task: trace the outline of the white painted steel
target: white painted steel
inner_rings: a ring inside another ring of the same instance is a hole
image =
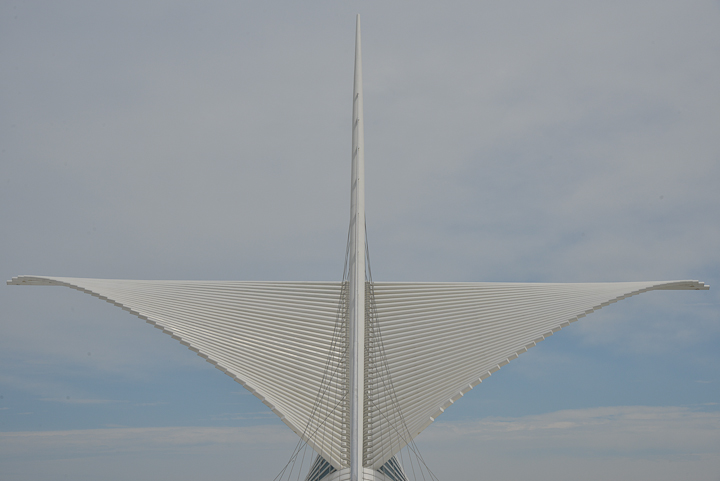
[[[593,311],[627,297],[651,290],[686,289],[709,289],[701,281],[673,281],[669,282],[640,282],[553,284],[492,283],[372,283],[374,307],[380,334],[368,338],[367,397],[372,413],[366,423],[367,466],[378,469],[458,399],[492,373],[544,339]]]
[[[363,462],[364,419],[365,325],[365,218],[364,191],[364,135],[360,16],[356,16],[356,37],[353,100],[352,128],[351,210],[348,282],[349,280],[349,338],[350,352],[349,361],[350,439],[350,481],[359,481]]]
[[[362,481],[392,481],[392,479],[375,470],[363,466],[362,471],[362,475],[359,479]],[[351,481],[351,468],[345,468],[345,469],[331,473],[331,474],[323,478],[322,481]]]
[[[345,309],[341,282],[260,282],[112,280],[51,277],[20,276],[7,283],[18,285],[61,285],[82,291],[116,305],[143,319],[173,337],[240,383],[261,400],[295,432],[337,469],[347,466],[347,447],[343,426],[347,425],[346,394],[347,390]],[[318,400],[321,387],[324,394]]]
[[[364,456],[364,467],[378,469],[458,399],[494,372],[542,340],[593,311],[624,298],[652,290],[705,290],[709,287],[698,281],[558,284],[484,283],[374,283],[369,285],[370,323],[363,351],[367,351]],[[348,409],[345,400],[349,388],[347,380],[345,302],[340,282],[309,282],[136,281],[20,276],[7,282],[16,285],[62,285],[86,292],[123,308],[163,330],[245,386],[337,469],[349,467],[347,451]],[[325,393],[318,404],[320,391]]]

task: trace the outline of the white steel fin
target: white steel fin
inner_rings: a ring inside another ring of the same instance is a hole
[[[373,283],[374,305],[381,344],[369,338],[368,372],[386,373],[369,378],[366,396],[378,412],[367,425],[366,436],[368,447],[367,466],[377,469],[393,456],[459,398],[465,387],[476,385],[531,347],[584,315],[610,303],[650,290],[685,289],[708,289],[703,283],[696,281],[673,281],[669,282],[639,282],[556,284],[486,283]],[[392,382],[396,398],[387,397],[387,383]],[[397,410],[401,413],[396,422],[387,422]]]
[[[165,332],[234,379],[262,401],[293,430],[337,469],[347,465],[341,426],[348,421],[344,399],[347,388],[344,339],[345,324],[342,318],[341,294],[342,282],[271,282],[114,280],[21,276],[7,282],[16,285],[55,285],[66,286],[89,294],[123,308]],[[318,398],[321,388],[325,395]],[[326,373],[328,367],[335,372]]]
[[[354,76],[352,126],[351,189],[351,211],[348,280],[349,299],[348,312],[349,363],[350,443],[350,481],[356,481],[360,479],[363,463],[365,401],[364,400],[365,368],[365,260],[366,245],[365,240],[364,158],[364,135],[360,15],[356,16],[355,63]]]

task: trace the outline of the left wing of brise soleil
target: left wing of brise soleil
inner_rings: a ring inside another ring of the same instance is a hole
[[[547,337],[594,311],[622,299],[651,290],[705,290],[709,287],[698,281],[670,281],[664,282],[577,283],[567,284],[481,283],[374,283],[368,286],[371,310],[368,333],[366,402],[375,411],[366,428],[367,465],[376,469],[381,466],[438,417],[447,408],[484,379]]]
[[[7,282],[13,285],[57,285],[70,287],[107,301],[143,319],[173,337],[240,383],[261,400],[295,432],[338,469],[346,463],[341,428],[345,411],[344,394],[346,390],[345,347],[343,321],[343,284],[339,282],[262,282],[109,280],[51,277],[19,276]]]

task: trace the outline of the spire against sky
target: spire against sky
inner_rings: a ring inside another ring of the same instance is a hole
[[[375,283],[368,277],[365,209],[364,124],[360,18],[357,14],[352,117],[350,216],[346,264],[347,280],[326,283],[310,282],[136,281],[30,276],[14,277],[7,285],[64,285],[103,299],[147,321],[204,358],[252,392],[318,453],[315,463],[321,474],[308,473],[308,481],[406,481],[393,457],[456,401],[489,376],[543,340],[598,309],[628,297],[653,290],[708,290],[702,281],[674,281],[560,284],[462,283]]]
[[[393,20],[393,14],[382,20],[372,17],[369,52],[381,61],[365,69],[372,94],[365,108],[372,107],[373,121],[382,123],[367,127],[372,136],[373,161],[370,165],[369,228],[376,275],[384,279],[429,280],[598,280],[652,278],[700,277],[713,283],[712,264],[712,251],[702,247],[714,238],[712,216],[702,215],[715,209],[711,190],[702,187],[713,179],[712,163],[705,162],[713,148],[703,129],[713,130],[713,117],[701,116],[713,95],[703,95],[702,82],[713,78],[713,63],[699,60],[714,58],[701,54],[714,44],[699,20],[700,7],[678,11],[654,5],[652,19],[626,8],[618,18],[611,7],[589,11],[586,6],[552,14],[558,21],[536,22],[544,16],[528,7],[523,10],[533,21],[532,25],[523,24],[523,16],[501,11],[462,15],[474,28],[464,32],[463,23],[453,19],[453,29],[443,28],[443,15],[431,9],[437,29],[420,38],[412,35],[412,31],[393,30],[399,37],[383,35],[381,22]],[[60,65],[75,66],[74,72],[82,72],[85,60],[88,68],[81,82],[63,82],[76,78],[57,71],[22,83],[23,87],[11,91],[21,93],[43,83],[43,79],[54,79],[53,88],[41,90],[49,95],[33,95],[23,99],[26,115],[34,111],[26,108],[35,105],[55,122],[56,129],[63,129],[64,145],[45,135],[47,124],[17,122],[18,143],[8,142],[10,154],[48,149],[42,156],[29,155],[22,158],[61,160],[59,169],[40,162],[11,163],[3,167],[11,169],[5,179],[18,179],[4,191],[14,201],[5,204],[10,222],[16,214],[26,221],[16,224],[9,222],[4,245],[8,246],[7,276],[24,271],[63,273],[79,276],[123,276],[185,278],[197,275],[204,278],[240,278],[293,279],[327,279],[337,277],[337,255],[318,264],[323,255],[339,250],[328,246],[344,243],[345,233],[337,229],[346,219],[346,193],[347,165],[338,161],[347,156],[347,132],[328,132],[325,125],[347,125],[348,71],[347,58],[350,45],[339,48],[337,58],[333,58],[332,46],[341,47],[347,32],[347,24],[338,35],[321,28],[314,28],[324,40],[311,48],[296,39],[310,40],[296,33],[293,42],[282,43],[298,47],[290,56],[312,66],[310,71],[297,67],[282,78],[294,78],[293,86],[301,86],[304,78],[313,81],[296,92],[284,84],[272,85],[272,74],[262,78],[264,85],[274,91],[251,117],[254,125],[243,124],[244,115],[261,90],[252,86],[251,77],[225,76],[217,69],[204,70],[214,74],[197,82],[189,72],[162,79],[162,87],[148,104],[140,91],[132,91],[127,75],[112,75],[106,88],[96,82],[102,79],[103,64],[93,60],[93,55],[78,56],[84,45],[75,45],[65,51],[62,34],[42,43],[44,50],[66,60]],[[552,339],[555,351],[564,338],[583,346],[616,345],[623,355],[606,357],[596,365],[613,366],[615,383],[608,382],[599,371],[591,376],[598,387],[605,386],[595,396],[613,404],[625,394],[625,403],[685,403],[679,399],[713,400],[701,393],[713,387],[713,383],[699,384],[687,374],[666,380],[646,399],[638,388],[652,383],[654,369],[644,368],[642,362],[619,362],[627,355],[640,349],[656,363],[669,363],[661,370],[664,376],[675,376],[671,363],[674,355],[660,356],[652,352],[680,352],[692,344],[695,348],[687,352],[702,353],[691,333],[700,330],[711,344],[713,311],[702,311],[700,305],[686,304],[676,295],[661,309],[647,310],[669,293],[641,296],[641,303],[626,301],[617,309],[599,313],[591,323],[582,324]],[[42,323],[43,318],[53,319],[54,314],[34,315],[28,309],[39,309],[43,302],[36,292],[29,293],[30,302],[14,289],[4,289],[14,296],[3,300],[13,318],[25,320],[11,325],[14,330],[5,333],[6,353],[14,352],[52,332],[54,347],[39,352],[30,358],[40,360],[68,346],[68,360],[79,354],[86,357],[77,359],[103,372],[104,366],[129,366],[133,359],[142,359],[136,351],[147,336],[142,330],[132,336],[131,358],[120,352],[108,359],[115,348],[112,343],[100,344],[99,339],[106,336],[120,343],[124,335],[93,335],[94,325],[109,330],[114,324],[89,320],[81,329],[93,342],[81,341],[74,334],[82,307],[94,309],[93,304],[72,297],[65,303],[67,293],[47,293],[47,313],[67,312],[62,322]],[[171,70],[181,64],[172,54],[182,42],[181,38],[172,40],[173,49],[163,56],[152,57],[154,52],[163,50],[160,44],[143,41],[143,50],[133,53],[132,58],[155,66],[157,77],[137,68],[122,69],[133,74],[134,82],[149,87],[142,79],[150,80],[162,77],[161,67]],[[241,42],[214,41],[207,44],[221,58],[217,65],[233,66],[231,59],[256,76],[275,71],[241,52],[225,57],[217,45],[245,45]],[[102,22],[109,42],[101,58],[121,60],[112,48],[132,48],[132,42],[118,43],[109,21],[124,23],[121,32],[143,32],[126,24],[127,17],[113,13]],[[137,112],[124,100],[123,91],[140,97],[139,105],[156,108],[162,105],[175,106],[175,114],[158,124],[166,129],[152,131],[152,112]],[[493,409],[486,407],[499,390],[484,390],[482,396],[474,394],[453,408],[479,413],[509,412],[512,403]],[[223,105],[230,106],[229,99],[239,99],[236,118],[229,119],[232,133],[223,142],[217,137],[225,132],[220,124],[210,132],[208,119],[227,119]],[[476,67],[476,71],[507,75],[501,79],[508,91],[530,95],[517,104],[496,88],[489,77],[474,75],[470,69]],[[44,399],[83,400],[83,394],[59,386],[38,391]],[[378,78],[397,82],[396,99],[412,97],[414,85],[419,96],[411,102],[397,103],[384,93]],[[276,123],[266,125],[274,134],[264,140],[257,136],[257,150],[247,134],[262,126],[265,113]],[[76,32],[70,41],[75,41],[92,24],[79,22],[84,17],[103,13],[89,10],[73,16],[79,23],[66,31]],[[47,10],[57,24],[44,25],[31,39],[39,40],[70,19]],[[28,25],[27,19],[42,20],[42,15],[28,16],[28,9],[16,16],[23,26],[21,37],[43,24],[41,20]],[[181,132],[190,118],[199,120],[183,136],[180,152],[168,155],[178,143],[163,133]],[[427,62],[415,65],[412,53],[398,51],[400,33]],[[217,93],[226,87],[228,94],[222,103],[203,95],[202,85],[214,85]],[[549,405],[582,406],[579,396],[589,385]],[[98,103],[102,111],[89,113],[87,100],[116,98],[124,110],[115,111],[113,102]],[[244,150],[238,156],[218,154],[216,146],[234,147],[233,139],[243,142]],[[40,52],[25,56],[26,65],[56,66]],[[307,205],[293,202],[272,203],[283,192],[307,198]],[[382,57],[401,60],[394,64],[395,73],[413,72],[412,78],[388,78],[383,75],[394,72]],[[198,106],[215,106],[210,118],[185,103],[193,99],[201,100]],[[320,66],[329,64],[338,66],[339,78],[334,78],[332,69],[318,84]],[[8,79],[28,78],[44,69],[19,69]],[[316,107],[336,104],[342,107],[336,115],[320,115]],[[401,122],[392,117],[393,107],[412,106]],[[109,411],[116,405],[85,405],[84,412]],[[278,144],[278,119],[288,120],[279,129],[287,134],[288,144]],[[42,419],[45,427],[53,426],[40,414],[44,410],[32,408],[19,411],[35,411],[28,419]],[[549,406],[542,400],[551,389],[534,393],[534,405]],[[549,346],[532,353],[532,365],[542,361]],[[674,326],[683,327],[681,341],[670,343]],[[306,141],[312,145],[312,159],[301,161]],[[321,99],[325,96],[334,100],[324,103],[303,105],[303,99]],[[282,64],[283,50],[277,50],[275,55],[262,55],[266,64],[269,57]],[[311,62],[301,52],[316,52],[327,56]],[[628,308],[628,321],[607,324]],[[72,403],[56,403],[49,400],[39,404],[72,409]],[[293,129],[303,129],[310,118],[314,126],[296,138]],[[32,142],[20,142],[31,126],[44,128],[33,130]],[[432,58],[444,60],[442,71],[426,63]],[[622,126],[622,130],[590,128],[594,121],[600,125]],[[163,355],[192,366],[171,349]],[[516,151],[482,149],[492,146],[513,145]],[[412,27],[422,20],[410,18],[395,23]],[[481,19],[492,20],[497,29],[488,24],[479,30],[475,26]],[[482,52],[504,52],[496,63]],[[249,213],[266,212],[263,218],[274,220],[264,224]],[[594,109],[592,100],[603,96],[604,109]],[[39,323],[31,335],[18,338],[18,333]],[[280,246],[285,231],[292,233],[293,242]],[[576,123],[577,117],[563,115],[573,112],[585,112],[584,121]],[[273,99],[281,100],[282,110],[273,116]],[[406,232],[421,232],[412,243],[402,234]],[[292,32],[291,24],[277,25],[277,32]],[[571,70],[563,70],[563,60],[576,59]],[[677,354],[677,367],[693,357]],[[238,176],[224,170],[234,165],[242,168]],[[581,24],[586,18],[581,36],[569,27]],[[263,159],[264,171],[258,167],[246,159]],[[35,190],[24,179],[33,179],[44,188]],[[697,380],[712,381],[704,367]],[[300,101],[297,118],[287,108]],[[431,44],[442,54],[435,58],[426,47]],[[294,169],[299,166],[310,175],[307,181]],[[235,25],[226,32],[248,32],[247,25],[239,29]],[[114,318],[104,307],[95,316]],[[540,66],[522,62],[531,58],[543,60]],[[524,385],[524,393],[532,392],[532,377]],[[462,53],[463,62],[453,62],[453,52]],[[157,227],[155,238],[147,235],[149,225]],[[337,155],[328,156],[322,149],[331,151],[338,142]],[[473,225],[482,226],[482,236],[467,227]],[[127,319],[118,315],[117,326],[127,326]],[[518,375],[510,364],[503,376]],[[219,192],[231,192],[235,199],[218,197]],[[585,71],[598,81],[591,83],[581,74]],[[522,357],[515,362],[521,368],[529,364]],[[554,95],[550,80],[557,83],[559,95]],[[196,66],[201,64],[186,57],[181,61]],[[265,255],[254,240],[261,236]],[[470,31],[484,33],[488,38],[469,35]],[[521,39],[534,38],[532,49]],[[200,51],[202,46],[195,37],[191,43]],[[197,164],[197,158],[220,160]],[[585,56],[574,57],[569,45]],[[522,79],[532,82],[533,89],[525,88]],[[293,159],[290,163],[279,164],[274,159]],[[208,18],[198,20],[197,25],[211,24]],[[29,50],[34,44],[28,40],[21,47]],[[554,44],[543,33],[553,31]],[[329,186],[328,192],[307,186]],[[173,96],[173,89],[184,91],[181,97]],[[4,417],[18,423],[23,416]],[[681,214],[682,224],[676,223],[674,213]],[[639,306],[645,306],[642,316],[635,315]],[[603,66],[603,76],[595,75],[598,66]],[[479,55],[477,63],[467,62],[473,55]],[[664,110],[664,106],[679,106],[680,110]],[[573,138],[572,145],[561,141],[563,137]],[[206,234],[214,229],[219,232],[216,238]],[[518,403],[523,396],[505,397]],[[683,118],[681,123],[666,123],[674,118]],[[127,125],[137,126],[138,131],[128,132]],[[322,175],[338,177],[326,183]],[[643,383],[633,382],[633,376],[641,376]],[[677,68],[679,58],[685,59],[682,69]],[[575,360],[580,353],[565,351]],[[36,197],[27,197],[27,191],[37,191]],[[173,397],[171,407],[183,404]],[[319,212],[317,219],[308,216],[308,212]],[[227,239],[231,250],[224,249],[223,239]],[[145,137],[145,132],[153,132],[153,141]],[[15,187],[29,187],[14,195]],[[649,374],[642,376],[628,364]],[[575,387],[580,383],[568,380],[566,385]],[[156,369],[144,362],[142,370]],[[269,23],[257,22],[262,26],[272,31]],[[478,98],[478,92],[485,92],[489,98]],[[297,265],[298,259],[308,259],[303,266]],[[569,72],[569,76],[555,75],[557,71]],[[131,124],[122,123],[137,113]],[[658,61],[632,61],[634,57]],[[155,345],[149,352],[156,352],[163,347]],[[695,96],[703,96],[703,102],[694,102]],[[138,140],[134,143],[124,148],[130,138]],[[225,179],[235,179],[232,185],[225,185]],[[328,44],[327,39],[336,37],[338,42]],[[172,78],[182,79],[183,85],[174,83]],[[580,98],[591,103],[571,103]],[[74,126],[84,126],[73,136]],[[223,158],[233,158],[233,163],[223,163]],[[688,195],[678,195],[691,185]],[[331,206],[341,204],[336,215]],[[238,78],[245,91],[238,92]],[[712,14],[704,11],[703,18],[712,18]],[[447,131],[455,132],[456,138],[448,137]],[[302,219],[303,223],[295,225],[292,219]],[[116,122],[103,129],[103,122]],[[84,42],[87,48],[99,42]],[[265,43],[265,53],[274,47]],[[686,86],[691,84],[696,86],[691,93]],[[75,318],[70,312],[71,305],[76,309]],[[243,18],[259,20],[257,16],[250,15]],[[485,118],[491,125],[478,124]],[[698,296],[705,300],[712,292]],[[177,115],[180,111],[198,114]],[[393,133],[393,142],[384,136]],[[153,35],[163,30],[155,26]],[[644,202],[652,194],[653,203]],[[180,226],[196,226],[183,231]],[[56,90],[65,94],[52,97]],[[70,416],[54,417],[69,421]],[[205,62],[214,57],[204,54]],[[564,385],[554,381],[555,389]],[[440,84],[451,88],[436,89]],[[622,17],[627,25],[617,22]],[[16,119],[32,118],[15,115]],[[244,209],[251,204],[257,209]],[[414,212],[412,206],[423,207]],[[234,206],[224,213],[225,206]],[[49,96],[53,102],[43,102]],[[532,232],[529,236],[521,227]]]

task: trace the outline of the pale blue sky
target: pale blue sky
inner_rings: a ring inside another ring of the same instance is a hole
[[[366,128],[367,224],[375,280],[571,282],[698,279],[712,285],[708,292],[652,292],[602,309],[529,351],[468,394],[417,439],[426,459],[440,479],[512,479],[532,475],[534,479],[720,480],[720,215],[720,29],[720,5],[717,1],[557,2],[155,2],[4,2],[0,7],[0,272],[5,280],[20,274],[151,279],[339,280],[342,274],[349,206],[350,122],[355,12],[362,14]],[[251,394],[172,339],[121,310],[70,289],[0,287],[0,479],[196,479],[204,471],[219,479],[272,480],[290,455],[295,436]]]

